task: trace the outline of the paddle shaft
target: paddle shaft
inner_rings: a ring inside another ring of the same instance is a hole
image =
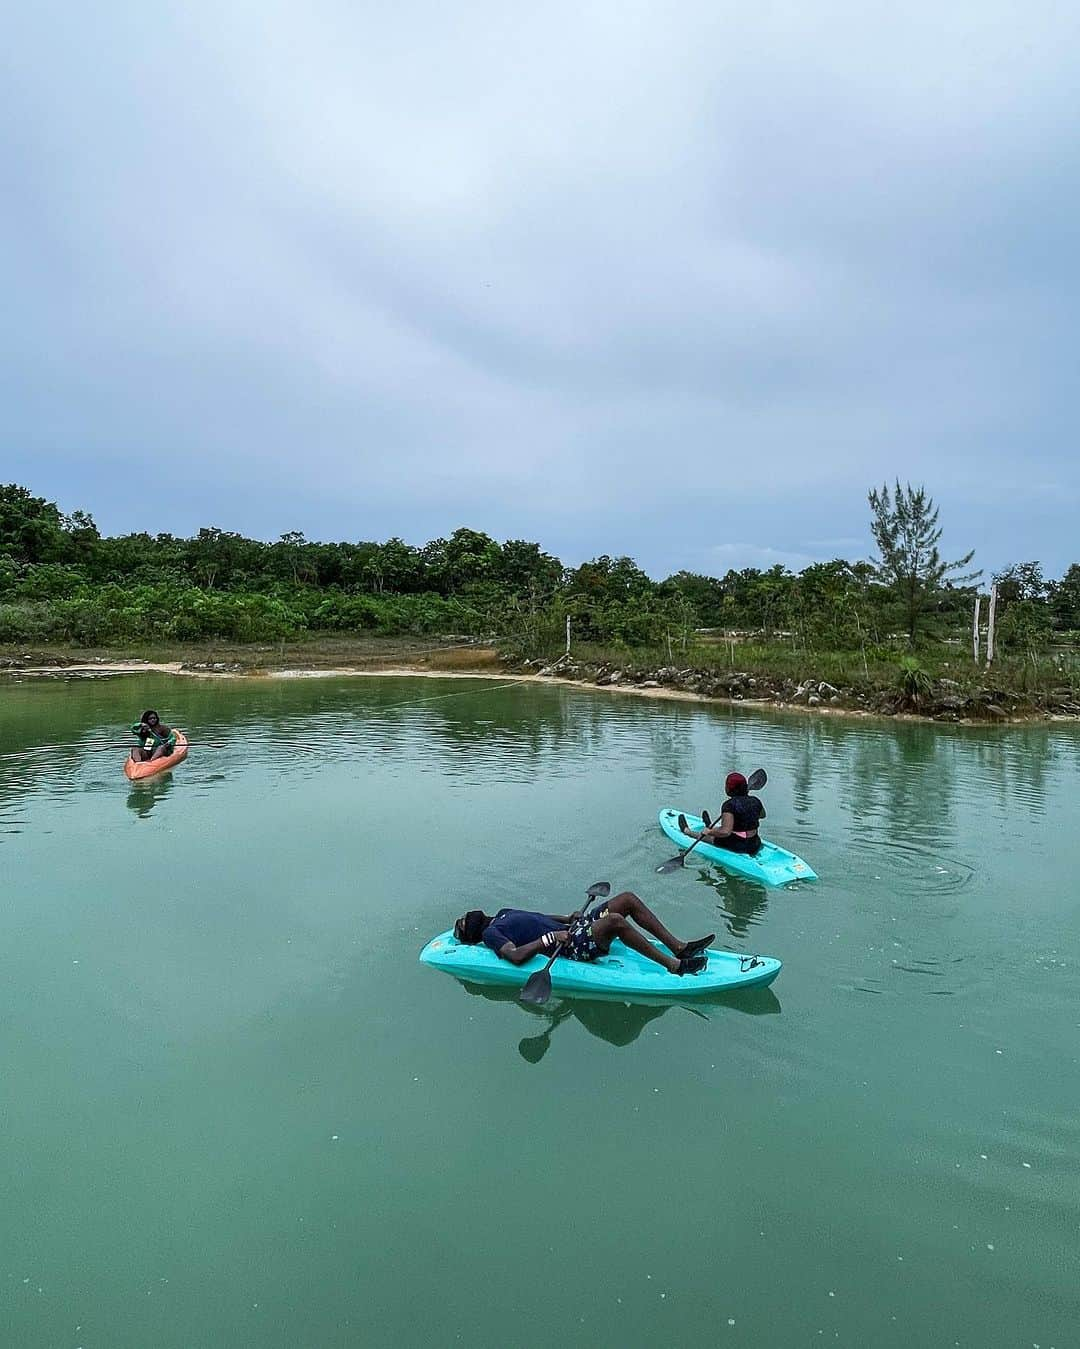
[[[747,782],[748,789],[754,791],[759,790],[767,784],[767,775],[764,769],[757,769],[750,777]],[[657,871],[665,871],[677,861],[684,867],[687,856],[704,840],[700,835],[686,851],[680,854],[678,858],[669,859],[669,862],[663,864]]]
[[[555,949],[543,968],[529,977],[521,991],[520,997],[523,1002],[539,1005],[546,1002],[551,992],[550,968],[562,952],[566,942],[557,942]],[[610,892],[610,886],[605,882],[592,886],[587,894],[586,904],[578,911],[569,916],[567,932],[572,924],[587,913],[591,904],[598,899],[606,899]]]
[[[700,835],[687,850],[681,855],[683,864],[685,864],[685,860],[698,844],[706,840]]]
[[[555,961],[563,952],[565,942],[557,941],[554,950],[540,974],[547,974]],[[567,929],[562,929],[568,932],[571,925],[586,913],[592,900],[590,899],[582,909],[570,915]],[[530,977],[535,979],[535,975]]]

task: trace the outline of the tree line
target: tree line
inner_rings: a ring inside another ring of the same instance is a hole
[[[556,646],[569,617],[577,640],[633,649],[684,650],[700,629],[742,632],[809,651],[920,646],[965,634],[981,575],[968,570],[972,555],[948,563],[940,556],[938,513],[926,491],[898,484],[869,492],[871,527],[879,555],[872,560],[816,562],[797,573],[783,567],[731,569],[721,578],[683,571],[656,582],[628,557],[602,556],[569,568],[533,541],[496,539],[466,527],[417,547],[402,540],[319,543],[293,531],[270,543],[211,526],[185,538],[166,533],[104,536],[84,509],[70,512],[18,485],[0,486],[0,642],[65,641],[97,646],[116,641],[280,640],[313,633],[450,634],[511,638],[538,651]],[[1080,564],[1073,564],[1059,580],[1045,579],[1038,561],[1013,564],[997,574],[1000,640],[1022,650],[1080,631]]]

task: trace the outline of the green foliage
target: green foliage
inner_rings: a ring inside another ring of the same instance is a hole
[[[897,618],[908,641],[933,632],[969,650],[972,591],[948,579],[957,566],[939,559],[937,513],[922,488],[870,493],[881,559],[875,564],[837,559],[810,565],[797,575],[784,567],[731,569],[721,578],[683,571],[656,583],[628,557],[602,555],[570,569],[531,541],[496,539],[467,527],[418,548],[401,540],[316,543],[294,530],[267,544],[215,526],[201,529],[191,538],[141,532],[102,538],[89,514],[70,513],[16,485],[0,487],[0,642],[66,641],[94,645],[127,642],[266,642],[333,633],[495,636],[533,654],[561,654],[569,617],[575,651],[588,646],[626,658],[629,653],[653,653],[662,663],[734,665],[802,677],[895,682]],[[1071,567],[1059,583],[1046,584],[1038,564],[1025,561],[998,573],[1000,658],[1033,666],[1043,660],[1054,630],[1080,630],[1080,563]]]
[[[60,562],[70,554],[72,542],[58,507],[42,498],[34,497],[26,488],[11,484],[0,486],[0,553],[6,554],[18,563]],[[72,518],[81,534],[86,525],[93,526],[89,518],[78,511]]]
[[[1012,564],[1001,571],[993,574],[992,581],[997,588],[999,606],[1011,604],[1018,601],[1040,601],[1046,598],[1048,587],[1043,577],[1041,564],[1035,560],[1026,562]]]
[[[1063,631],[1074,632],[1080,630],[1080,564],[1074,563],[1068,568],[1060,582],[1051,583],[1049,602],[1052,620],[1055,627]]]
[[[915,657],[908,655],[900,659],[895,686],[903,701],[911,707],[918,707],[922,699],[932,692],[932,680],[929,674]]]
[[[1039,651],[1045,647],[1050,635],[1052,619],[1048,606],[1033,599],[1018,599],[1009,604],[1001,619],[997,629],[999,641],[1004,649],[1025,656],[1029,659],[1035,659]]]
[[[867,496],[873,513],[871,528],[880,555],[875,564],[878,581],[891,588],[898,603],[909,646],[914,648],[925,612],[935,600],[952,573],[961,572],[972,561],[973,551],[954,562],[943,561],[938,546],[942,531],[938,523],[939,512],[923,487],[901,486],[898,479],[892,495],[887,484],[879,491],[873,488]],[[975,579],[981,572],[972,572],[954,578],[961,583]]]

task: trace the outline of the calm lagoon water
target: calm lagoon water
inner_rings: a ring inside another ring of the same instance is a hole
[[[558,688],[430,679],[200,681],[137,676],[90,682],[0,685],[0,1041],[3,1219],[0,1229],[0,1343],[24,1349],[329,1346],[812,1346],[1074,1347],[1080,1340],[1080,897],[1080,735],[1071,727],[983,730],[751,713]],[[697,1009],[554,1000],[541,1014],[419,966],[418,948],[466,907],[521,903],[564,911],[597,878],[640,891],[681,935],[716,930],[720,944],[785,960],[775,986]],[[809,859],[821,883],[772,893],[704,869],[654,876],[671,847],[654,824],[661,804],[716,808],[727,768],[768,768],[769,834]],[[149,704],[191,734],[192,756],[169,777],[133,790],[120,771],[127,723]]]

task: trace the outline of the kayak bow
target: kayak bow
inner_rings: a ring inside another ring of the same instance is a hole
[[[158,759],[139,762],[134,761],[129,754],[124,763],[124,774],[131,781],[140,781],[169,770],[185,758],[188,751],[188,741],[184,732],[178,730],[174,751]]]

